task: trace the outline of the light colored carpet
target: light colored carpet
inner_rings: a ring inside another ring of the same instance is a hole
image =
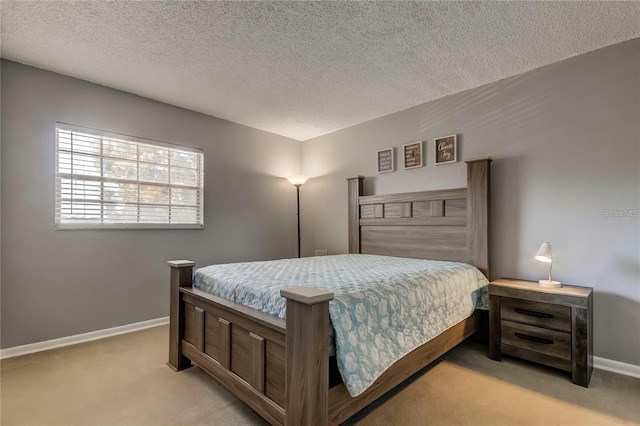
[[[1,361],[1,425],[126,425],[205,424],[226,425],[265,424],[260,417],[200,369],[193,368],[177,373],[166,367],[168,327],[163,326],[131,334]],[[370,425],[581,425],[640,423],[640,380],[595,369],[589,390],[572,384],[565,373],[513,359],[507,359],[500,363],[487,359],[485,346],[466,342],[447,354],[438,362],[417,374],[399,388],[350,420],[347,424]]]

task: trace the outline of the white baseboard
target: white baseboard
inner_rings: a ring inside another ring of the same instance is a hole
[[[169,316],[111,328],[40,342],[4,349],[0,349],[0,359],[4,359],[33,353],[77,344],[142,330],[167,324],[169,323]],[[609,371],[628,376],[640,378],[640,366],[594,356],[593,359],[594,368]]]
[[[167,324],[169,323],[169,316],[140,322],[76,335],[40,342],[3,349],[0,349],[0,359],[4,359],[33,353],[77,344],[105,338],[127,333],[138,331]]]
[[[609,359],[593,356],[593,366],[594,368],[613,372],[624,375],[633,377],[640,378],[640,366],[621,362]]]

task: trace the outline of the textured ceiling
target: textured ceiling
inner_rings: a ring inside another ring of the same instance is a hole
[[[0,2],[3,58],[58,72],[294,138],[304,140],[551,63],[595,49],[640,36],[640,2],[191,2]]]

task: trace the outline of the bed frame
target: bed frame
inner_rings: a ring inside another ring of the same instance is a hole
[[[187,260],[170,261],[171,273],[169,366],[177,371],[196,365],[204,370],[251,407],[271,424],[292,426],[340,424],[409,377],[473,334],[479,328],[480,316],[478,312],[416,349],[394,364],[360,396],[352,398],[343,383],[329,388],[329,303],[334,294],[323,290],[301,286],[282,290],[280,294],[288,300],[286,321],[199,290],[192,287],[192,274],[195,263]],[[490,158],[467,161],[467,188],[395,194],[363,196],[363,176],[348,179],[349,252],[466,262],[476,266],[489,278],[489,198]]]

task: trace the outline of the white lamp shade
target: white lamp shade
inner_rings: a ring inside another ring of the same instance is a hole
[[[548,242],[544,242],[540,247],[535,257],[535,259],[541,262],[549,263],[552,262],[552,247],[550,243]]]
[[[293,176],[287,177],[287,180],[292,184],[296,186],[300,186],[304,184],[309,178],[308,176],[300,175],[295,175],[297,176]]]

